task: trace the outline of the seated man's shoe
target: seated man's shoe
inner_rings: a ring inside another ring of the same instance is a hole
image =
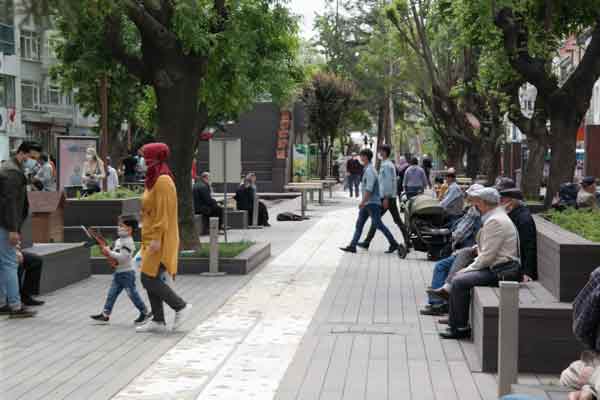
[[[449,327],[444,331],[440,332],[439,335],[442,339],[466,339],[471,337],[471,329],[469,328],[454,329]]]
[[[45,302],[43,301],[37,300],[30,296],[22,296],[22,301],[24,305],[29,306],[41,306],[45,304]]]
[[[420,314],[422,315],[431,316],[442,316],[447,314],[448,312],[448,306],[444,304],[439,304],[441,305],[428,305],[424,308],[420,310]]]
[[[348,246],[346,247],[341,247],[340,250],[344,252],[351,253],[356,253],[357,251],[355,247]]]
[[[448,291],[447,292],[444,288],[441,288],[437,289],[429,289],[426,291],[428,295],[432,296],[439,299],[446,301],[448,301],[450,295]]]
[[[357,247],[359,247],[363,249],[368,250],[370,246],[370,243],[368,242],[359,242],[357,245]]]
[[[9,318],[14,319],[19,319],[30,318],[34,317],[37,313],[38,312],[28,310],[24,307],[19,308],[21,309],[15,310],[11,310],[10,315],[9,313]]]

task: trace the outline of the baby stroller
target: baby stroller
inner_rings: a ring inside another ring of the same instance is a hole
[[[412,199],[404,202],[404,214],[412,245],[415,250],[426,252],[430,260],[438,260],[448,256],[451,248],[452,233],[449,229],[445,228],[446,216],[445,211],[438,200],[426,195],[418,195]]]

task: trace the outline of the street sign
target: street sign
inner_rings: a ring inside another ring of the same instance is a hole
[[[210,140],[209,151],[209,169],[211,177],[211,182],[216,183],[239,183],[242,173],[241,150],[241,138],[214,138]],[[225,173],[227,178],[225,181]]]

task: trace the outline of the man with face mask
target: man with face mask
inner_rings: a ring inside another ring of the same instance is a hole
[[[27,179],[24,171],[28,168],[33,168],[42,150],[41,145],[35,142],[25,141],[19,147],[14,157],[0,168],[0,299],[6,294],[8,304],[0,308],[0,314],[8,315],[12,318],[24,318],[31,317],[35,314],[22,306],[19,287],[17,249],[20,243],[20,232],[23,224],[28,215],[29,207],[27,196]]]

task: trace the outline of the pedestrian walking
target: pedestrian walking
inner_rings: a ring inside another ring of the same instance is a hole
[[[362,200],[359,206],[359,213],[353,238],[350,244],[346,247],[340,248],[343,252],[356,253],[356,249],[366,221],[370,218],[373,225],[384,234],[389,243],[389,249],[385,252],[389,254],[398,251],[400,256],[405,256],[405,249],[396,241],[391,233],[383,223],[381,217],[381,207],[382,199],[380,193],[380,187],[377,173],[372,164],[373,152],[369,149],[363,149],[360,153],[361,162],[364,166],[364,171],[362,179]]]
[[[357,154],[353,153],[351,158],[347,162],[346,168],[348,181],[348,185],[351,199],[355,195],[358,199],[359,195],[359,186],[363,172],[363,167],[360,162],[357,158]]]
[[[144,146],[142,150],[147,166],[145,178],[145,189],[142,200],[142,221],[141,278],[142,284],[147,291],[150,302],[153,320],[137,328],[137,332],[150,332],[163,333],[167,331],[162,303],[166,303],[176,312],[172,328],[175,331],[189,314],[191,306],[178,296],[169,284],[177,274],[179,247],[179,235],[177,193],[173,177],[167,163],[170,153],[169,147],[163,143],[152,143]]]
[[[382,145],[380,151],[380,156],[382,160],[378,177],[382,202],[382,216],[386,214],[388,209],[395,223],[401,231],[404,239],[404,246],[405,250],[402,253],[406,255],[410,246],[410,238],[409,233],[399,213],[396,196],[397,190],[397,176],[396,167],[390,159],[391,151],[391,146],[387,145]],[[368,249],[375,235],[376,229],[376,225],[372,224],[364,241],[357,244],[358,247]]]
[[[423,193],[428,186],[428,182],[426,174],[424,170],[418,164],[418,160],[415,156],[410,162],[411,166],[406,169],[404,176],[403,183],[404,191],[409,199]]]

